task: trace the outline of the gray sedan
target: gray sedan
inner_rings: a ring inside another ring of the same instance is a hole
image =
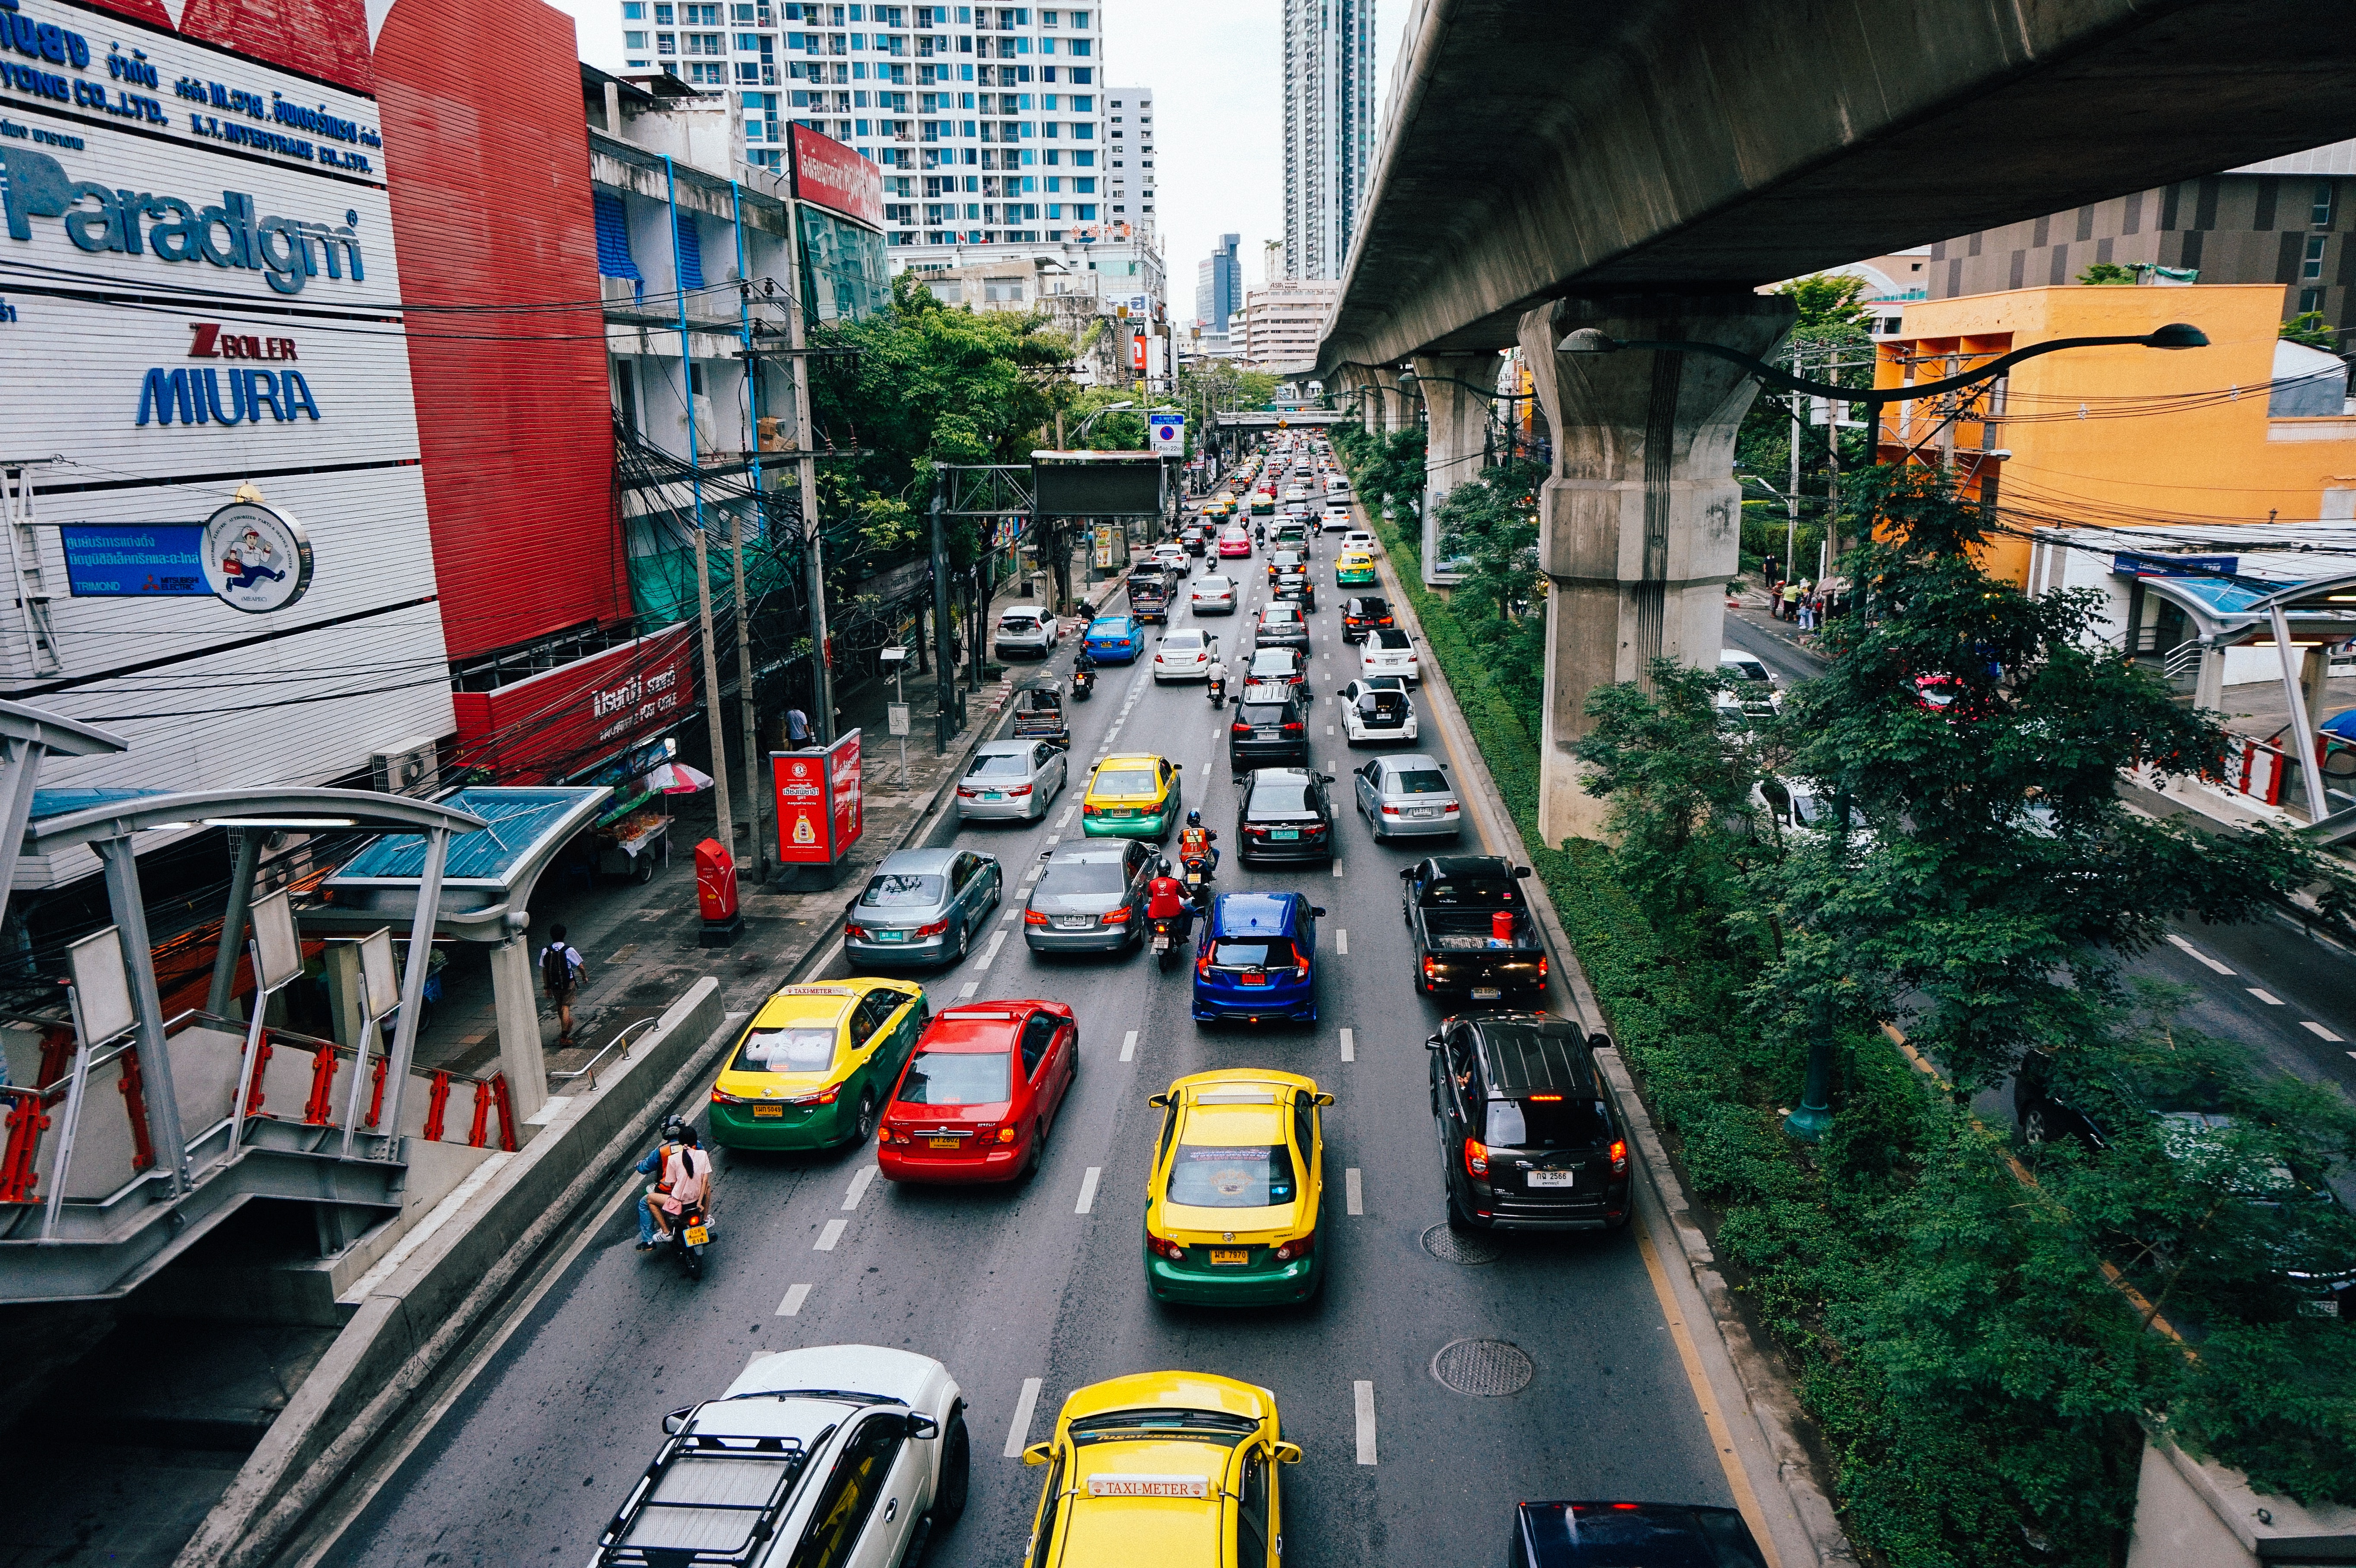
[[[1050,741],[1030,739],[1011,739],[981,744],[958,786],[957,804],[959,819],[1008,818],[1034,821],[1044,816],[1052,799],[1067,785],[1067,765],[1063,751]]]
[[[862,893],[847,909],[844,954],[854,963],[877,965],[954,963],[965,956],[974,933],[1002,898],[1003,873],[995,857],[956,848],[911,848],[893,852],[877,866]]]
[[[1044,870],[1028,901],[1023,922],[1025,943],[1035,953],[1121,952],[1142,941],[1148,883],[1169,864],[1149,843],[1132,840],[1093,839],[1070,848],[1043,852]]]
[[[1377,842],[1395,837],[1456,837],[1462,830],[1463,817],[1460,801],[1437,760],[1428,754],[1410,753],[1374,760],[1353,773],[1354,793],[1358,812],[1366,819]]]

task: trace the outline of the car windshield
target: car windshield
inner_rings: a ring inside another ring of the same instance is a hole
[[[1121,638],[1128,635],[1128,625],[1126,622],[1119,619],[1101,619],[1091,624],[1088,635],[1091,638]]]
[[[1158,793],[1153,771],[1149,768],[1106,768],[1098,773],[1091,793],[1105,796],[1151,797]]]
[[[1299,623],[1301,618],[1301,613],[1295,605],[1271,604],[1263,609],[1261,619],[1264,625],[1271,627],[1283,623]]]
[[[731,1070],[783,1073],[824,1072],[834,1062],[839,1032],[832,1025],[787,1027],[752,1031],[742,1045]]]
[[[1163,640],[1162,646],[1167,650],[1195,651],[1205,647],[1205,639],[1201,632],[1182,631],[1170,633]]]
[[[1029,763],[1026,752],[983,754],[976,759],[969,773],[969,778],[1021,778],[1027,775]]]
[[[1295,960],[1294,948],[1288,938],[1221,939],[1213,945],[1212,961],[1215,967],[1249,969],[1291,966]]]
[[[904,1104],[943,1105],[989,1104],[1010,1099],[1012,1053],[927,1051],[918,1054],[911,1062],[897,1097]]]
[[[1214,594],[1231,591],[1231,584],[1229,581],[1222,577],[1212,576],[1202,579],[1195,586],[1196,594]]]
[[[1447,793],[1449,787],[1443,774],[1437,770],[1416,769],[1394,772],[1391,776],[1393,792],[1412,795]]]
[[[1037,630],[1039,624],[1035,617],[1026,614],[1015,614],[1010,613],[1002,616],[999,624],[1001,630],[1028,632]]]
[[[862,906],[876,908],[925,908],[938,904],[944,886],[943,878],[938,874],[879,873],[872,877],[860,901]]]
[[[1307,784],[1290,780],[1270,780],[1263,778],[1255,784],[1250,794],[1248,815],[1254,816],[1269,815],[1313,813],[1315,808]]]
[[[1355,601],[1350,613],[1357,616],[1372,618],[1380,616],[1387,613],[1387,602],[1375,598],[1366,598]]]
[[[1516,880],[1501,871],[1466,871],[1439,878],[1426,884],[1419,898],[1423,907],[1433,909],[1519,907],[1522,901]]]
[[[1204,1440],[1223,1435],[1228,1445],[1257,1430],[1258,1423],[1251,1418],[1222,1412],[1170,1407],[1129,1409],[1106,1413],[1074,1421],[1068,1430],[1076,1444],[1156,1436],[1174,1428]]]
[[[1290,649],[1269,649],[1256,652],[1250,667],[1252,675],[1290,676],[1296,667],[1296,655]]]
[[[1287,1146],[1205,1146],[1181,1143],[1176,1151],[1168,1182],[1167,1198],[1173,1203],[1208,1208],[1246,1209],[1292,1203],[1297,1192],[1291,1153]]]
[[[1410,644],[1408,635],[1400,630],[1384,628],[1374,631],[1371,635],[1374,645],[1387,650],[1404,650],[1409,647]]]
[[[1052,862],[1046,867],[1039,885],[1040,891],[1057,897],[1118,895],[1127,888],[1126,873],[1119,859],[1108,859],[1100,860]]]

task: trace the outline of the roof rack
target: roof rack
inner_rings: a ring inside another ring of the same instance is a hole
[[[767,1547],[786,1512],[811,1451],[793,1436],[730,1436],[689,1433],[667,1442],[599,1540],[599,1568],[746,1568]]]

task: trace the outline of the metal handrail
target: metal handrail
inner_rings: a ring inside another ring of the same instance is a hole
[[[581,1068],[571,1072],[549,1073],[552,1083],[565,1083],[585,1076],[589,1078],[588,1088],[595,1088],[594,1070],[600,1061],[616,1048],[625,1044],[635,1031],[645,1030],[659,1021],[659,1017],[648,1017],[626,1026]]]

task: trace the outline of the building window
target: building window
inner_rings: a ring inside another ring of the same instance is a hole
[[[625,30],[625,46],[626,49],[644,51],[648,47],[648,34],[642,30],[637,31]]]
[[[2333,222],[2336,192],[2334,184],[2329,181],[2319,181],[2315,187],[2310,219],[2311,227],[2321,229],[2329,229]]]
[[[657,34],[657,53],[663,56],[670,56],[676,53],[675,35],[668,33]]]
[[[646,6],[645,0],[624,0],[623,8],[623,19],[626,21],[644,21],[646,17]]]
[[[2307,237],[2300,277],[2306,281],[2319,281],[2323,274],[2324,255],[2328,241],[2328,235],[2316,234]]]
[[[2299,298],[2299,314],[2320,314],[2325,307],[2326,291],[2320,288],[2308,288],[2301,291]]]
[[[687,27],[715,27],[721,25],[719,4],[690,4],[681,6],[681,25]]]

